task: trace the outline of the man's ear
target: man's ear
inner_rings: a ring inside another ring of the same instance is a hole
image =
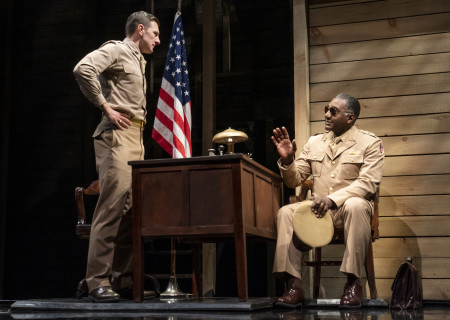
[[[144,26],[141,24],[139,24],[137,28],[138,31],[141,36],[143,35],[141,34],[144,30]]]
[[[349,114],[348,117],[348,123],[354,123],[356,120],[356,118],[354,114]]]

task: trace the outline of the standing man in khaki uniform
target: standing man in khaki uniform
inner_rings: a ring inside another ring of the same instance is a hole
[[[131,219],[129,211],[131,207],[131,169],[127,161],[142,160],[144,156],[144,148],[142,142],[142,134],[146,117],[146,91],[145,68],[146,62],[142,54],[151,54],[155,46],[160,44],[159,35],[159,20],[154,16],[142,10],[131,14],[127,20],[125,29],[126,37],[123,41],[109,41],[96,50],[85,56],[74,68],[74,74],[82,92],[91,103],[102,110],[102,120],[93,134],[97,169],[99,176],[100,194],[93,218],[90,237],[86,277],[90,301],[105,302],[117,301],[121,295],[130,296],[132,291],[131,266]]]
[[[312,211],[321,218],[329,209],[335,226],[344,226],[345,242],[346,246],[340,271],[347,275],[347,281],[340,302],[340,307],[361,307],[362,289],[360,280],[366,257],[368,245],[371,240],[371,221],[374,209],[373,200],[381,182],[384,159],[384,153],[381,140],[372,133],[359,130],[353,126],[360,113],[360,106],[358,100],[345,94],[338,94],[325,108],[325,129],[329,132],[310,137],[299,157],[295,160],[296,143],[294,139],[291,143],[287,130],[283,127],[274,129],[272,139],[280,156],[278,164],[284,182],[288,187],[295,188],[312,175],[314,183]],[[294,247],[292,240],[293,232],[293,214],[298,204],[291,204],[281,207],[277,215],[277,242],[273,272],[287,283],[286,290],[282,297],[277,299],[276,304],[291,307],[298,307],[304,300],[301,277],[302,253]]]

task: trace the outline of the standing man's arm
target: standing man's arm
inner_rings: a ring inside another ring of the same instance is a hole
[[[76,79],[84,96],[95,106],[100,108],[103,112],[105,116],[121,130],[127,129],[131,124],[131,122],[126,114],[113,110],[109,105],[104,97],[99,79],[100,74],[108,68],[112,66],[117,60],[117,50],[115,49],[116,45],[112,43],[108,43],[100,48],[86,55],[75,67],[73,71]]]

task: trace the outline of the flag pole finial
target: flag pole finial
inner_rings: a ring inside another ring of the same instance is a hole
[[[178,6],[177,11],[181,13],[181,6],[182,0],[178,0]]]

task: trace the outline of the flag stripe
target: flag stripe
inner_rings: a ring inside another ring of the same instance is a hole
[[[172,120],[168,117],[159,109],[157,109],[156,113],[156,117],[165,127],[171,131],[173,130],[173,124]]]
[[[161,136],[159,132],[155,130],[153,130],[152,135],[153,139],[167,152],[171,155],[172,155],[172,145],[162,136]]]

